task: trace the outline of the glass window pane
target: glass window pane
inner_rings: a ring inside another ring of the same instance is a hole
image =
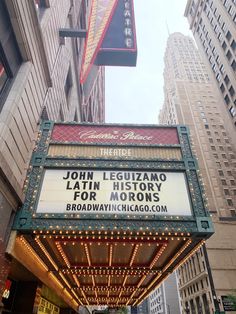
[[[8,77],[2,62],[1,61],[0,59],[0,94],[3,89],[7,81]]]

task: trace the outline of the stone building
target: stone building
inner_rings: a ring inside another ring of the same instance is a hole
[[[189,126],[195,154],[198,160],[202,181],[208,201],[208,208],[214,221],[215,233],[206,243],[206,248],[199,251],[180,267],[178,271],[180,294],[184,313],[214,313],[214,309],[222,308],[220,301],[222,296],[234,293],[236,286],[236,262],[236,248],[234,238],[236,227],[236,172],[236,155],[234,131],[234,125],[230,116],[222,105],[221,96],[216,86],[212,83],[206,67],[192,39],[179,33],[175,33],[169,36],[165,55],[164,86],[165,98],[159,119],[161,124],[185,124]]]
[[[6,254],[11,227],[15,214],[24,200],[24,194],[23,187],[29,163],[41,120],[46,119],[65,121],[104,122],[104,69],[100,67],[94,67],[89,81],[83,85],[80,84],[79,77],[85,38],[74,38],[59,36],[59,29],[87,29],[87,18],[89,10],[90,1],[70,0],[2,0],[0,4],[0,142],[0,282],[0,296],[6,296],[0,299],[0,312],[2,307],[14,311],[16,306],[19,311],[26,313],[31,312],[36,303],[43,302],[40,298],[41,292],[48,296],[47,300],[54,298],[55,314],[59,307],[68,307],[69,301],[65,295],[60,298],[54,297],[47,287],[39,286],[35,277],[31,274],[17,261],[11,261]],[[44,302],[45,308],[53,305]],[[29,289],[24,289],[27,281]],[[22,305],[21,299],[25,299]]]
[[[207,66],[212,80],[217,86],[221,94],[222,104],[229,115],[235,128],[236,126],[236,30],[236,4],[235,0],[222,0],[218,1],[208,0],[189,0],[186,7],[185,16],[187,17],[198,47]]]

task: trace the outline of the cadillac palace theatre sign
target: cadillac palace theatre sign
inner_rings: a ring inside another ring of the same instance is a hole
[[[27,261],[26,267],[37,276],[40,272],[46,285],[64,295],[67,301],[77,310],[79,305],[101,305],[108,304],[111,308],[138,304],[172,272],[202,245],[213,232],[212,223],[208,212],[207,205],[198,172],[198,167],[191,150],[187,126],[122,125],[114,124],[97,125],[93,124],[55,123],[51,121],[43,121],[25,182],[25,200],[15,219],[14,225],[16,240],[12,256],[21,261]]]
[[[166,126],[108,125],[73,124],[55,124],[51,122],[45,122],[39,135],[39,143],[32,158],[31,167],[26,183],[33,179],[33,185],[29,184],[28,194],[22,210],[32,212],[33,221],[37,221],[37,217],[71,217],[83,219],[94,219],[101,218],[117,220],[131,217],[135,219],[161,219],[165,217],[182,217],[186,220],[196,217],[208,217],[201,185],[197,174],[198,170],[196,162],[192,154],[189,142],[188,131],[185,126],[174,127]]]

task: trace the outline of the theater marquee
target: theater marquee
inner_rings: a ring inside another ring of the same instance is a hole
[[[189,199],[189,195],[186,185],[186,179],[184,173],[162,172],[151,172],[109,171],[79,170],[74,169],[70,170],[46,170],[44,176],[42,187],[36,212],[39,213],[89,213],[96,214],[100,213],[107,214],[125,214],[130,215],[134,214],[157,215],[164,215],[191,216],[191,207]]]
[[[15,245],[10,245],[8,253],[18,260],[27,262],[23,265],[36,276],[40,276],[48,287],[57,291],[78,312],[78,305],[108,305],[114,308],[131,305],[136,306],[145,298],[171,273],[192,254],[196,251],[213,232],[212,224],[198,173],[198,166],[191,149],[188,129],[185,125],[176,126],[97,124],[57,123],[50,121],[44,121],[41,126],[38,139],[25,183],[25,202],[17,214],[14,224],[16,238]]]

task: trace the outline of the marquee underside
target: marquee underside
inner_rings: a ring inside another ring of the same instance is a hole
[[[203,244],[202,240],[193,238],[190,233],[160,233],[153,231],[134,232],[122,231],[76,231],[63,233],[58,231],[36,231],[32,234],[18,236],[16,243],[19,247],[18,255],[30,253],[26,259],[34,256],[41,265],[46,273],[50,274],[50,278],[64,288],[69,297],[79,305],[107,305],[111,307],[116,307],[128,305],[137,305],[175,269],[179,264],[184,262],[187,257]],[[32,273],[34,270],[34,265],[32,265]]]

